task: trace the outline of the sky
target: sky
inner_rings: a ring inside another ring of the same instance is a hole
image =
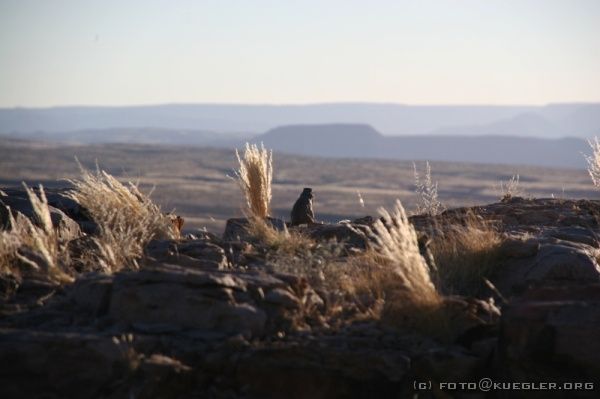
[[[600,101],[600,1],[594,0],[388,0],[330,0],[266,1],[260,0],[130,1],[0,0],[0,107],[40,107],[66,105],[121,105],[174,103],[227,103],[286,104],[336,102],[385,102],[411,104],[535,104]]]

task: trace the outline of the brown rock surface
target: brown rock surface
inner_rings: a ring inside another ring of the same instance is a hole
[[[322,316],[326,301],[302,277],[270,271],[259,255],[249,260],[251,243],[245,242],[239,220],[232,222],[224,240],[209,234],[169,241],[160,239],[149,243],[140,271],[124,271],[110,275],[95,273],[81,274],[73,284],[62,286],[31,280],[13,283],[2,279],[6,293],[0,315],[0,397],[91,398],[159,397],[254,398],[323,398],[412,397],[414,381],[474,381],[483,376],[512,381],[576,381],[593,379],[600,375],[600,300],[597,233],[600,205],[593,201],[515,199],[478,208],[451,210],[433,219],[416,215],[412,220],[423,235],[434,221],[439,225],[459,223],[469,210],[497,224],[505,239],[500,250],[500,264],[491,279],[506,302],[493,303],[489,298],[446,297],[447,310],[465,321],[451,338],[437,340],[411,330],[394,329],[367,318],[331,327]],[[300,226],[316,241],[340,240],[360,253],[367,244],[355,230],[365,227],[362,223]],[[418,397],[448,397],[462,394],[421,390]],[[365,218],[359,222],[368,224],[374,219]],[[76,211],[63,212],[71,218]]]

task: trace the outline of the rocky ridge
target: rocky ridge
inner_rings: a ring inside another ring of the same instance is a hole
[[[247,255],[242,220],[232,220],[222,238],[205,232],[191,235],[177,241],[155,240],[146,247],[147,258],[139,271],[124,271],[110,275],[88,272],[69,285],[56,285],[43,280],[2,281],[4,299],[0,305],[0,390],[1,397],[94,398],[98,397],[309,398],[406,397],[415,393],[414,381],[476,381],[484,376],[500,381],[597,381],[600,374],[600,287],[598,201],[518,198],[487,206],[450,210],[434,218],[419,216],[410,218],[421,234],[428,234],[428,226],[458,223],[469,213],[498,225],[505,237],[501,249],[501,262],[491,279],[496,289],[490,292],[500,311],[487,308],[478,323],[468,325],[449,342],[391,328],[369,319],[333,328],[317,317],[326,300],[303,278],[262,268],[260,261]],[[72,238],[94,233],[95,227],[84,211],[55,191],[48,193],[54,223],[71,225]],[[348,223],[297,227],[316,240],[337,239],[359,252],[369,244],[354,232],[374,219],[366,218]],[[28,216],[23,190],[4,190],[3,203]],[[435,389],[417,391],[418,397],[482,397],[482,392],[441,392]],[[484,309],[487,302],[468,298],[454,298],[455,303]],[[576,391],[573,396],[593,397],[593,391]],[[489,397],[505,397],[506,392],[489,392]],[[283,222],[274,220],[273,226],[283,226]]]

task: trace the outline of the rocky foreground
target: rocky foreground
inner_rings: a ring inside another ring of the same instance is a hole
[[[178,241],[152,241],[147,248],[147,258],[139,271],[126,271],[113,274],[86,273],[70,285],[56,285],[44,280],[26,279],[20,282],[4,277],[0,283],[4,299],[0,306],[0,398],[91,398],[337,398],[470,397],[564,397],[561,391],[439,390],[439,382],[476,382],[485,377],[497,381],[596,383],[596,390],[570,390],[569,397],[597,397],[600,381],[600,225],[600,201],[516,198],[504,202],[470,209],[455,209],[435,218],[416,216],[411,221],[423,234],[432,223],[449,223],[470,211],[498,225],[504,235],[500,256],[501,262],[490,279],[494,287],[479,298],[452,298],[463,307],[476,307],[479,317],[448,341],[391,328],[374,320],[359,320],[336,327],[308,316],[325,306],[326,299],[303,278],[267,269],[259,258],[247,254],[242,220],[231,220],[222,238],[206,233],[188,236]],[[68,227],[74,247],[95,231],[95,225],[75,203],[54,192],[48,194],[54,224]],[[352,223],[303,227],[301,231],[317,240],[341,239],[349,250],[361,251],[368,243],[355,231],[373,220],[367,217]],[[27,215],[32,215],[23,191],[7,189],[2,201]]]

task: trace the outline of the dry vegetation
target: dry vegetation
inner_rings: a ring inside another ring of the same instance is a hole
[[[34,213],[33,221],[19,213],[14,217],[10,211],[7,212],[10,228],[9,230],[0,231],[0,273],[5,274],[11,274],[20,279],[24,275],[41,275],[57,283],[73,281],[67,273],[69,258],[65,244],[61,239],[61,233],[54,229],[51,218],[46,197],[42,186],[39,185],[39,196],[32,190],[25,185]]]
[[[153,238],[177,238],[178,233],[168,216],[161,213],[160,208],[156,205],[134,185],[125,186],[107,173],[99,170],[94,174],[82,168],[81,178],[71,181],[74,187],[69,196],[80,204],[90,215],[98,226],[100,232],[89,241],[81,241],[86,245],[78,258],[72,257],[66,241],[60,228],[53,226],[47,200],[42,186],[39,187],[39,195],[27,187],[26,188],[34,214],[33,221],[20,213],[14,215],[8,208],[6,213],[9,222],[6,230],[0,231],[0,273],[20,279],[25,275],[32,275],[59,283],[72,281],[77,272],[97,270],[110,273],[126,268],[138,268],[138,260],[142,257],[145,245]]]
[[[434,229],[430,248],[433,258],[429,265],[421,253],[415,229],[409,220],[401,203],[397,201],[391,213],[380,207],[381,219],[376,221],[372,226],[356,232],[368,238],[371,245],[367,251],[354,256],[341,256],[343,249],[342,245],[334,241],[327,243],[317,243],[299,233],[276,229],[263,218],[252,217],[248,230],[257,248],[264,248],[268,265],[277,271],[295,274],[304,278],[327,299],[327,314],[330,322],[341,319],[348,321],[364,318],[376,318],[387,324],[402,328],[416,328],[438,337],[453,330],[443,297],[447,294],[462,294],[475,295],[498,261],[498,252],[502,239],[494,227],[480,220],[474,215],[468,215],[461,224]],[[428,165],[424,182],[417,184],[417,191],[429,206],[425,213],[434,215],[440,212],[441,205],[437,199],[437,184],[432,184],[430,167]],[[243,186],[247,192],[265,191],[264,186],[256,187],[248,184]],[[261,183],[269,180],[264,176],[253,180]]]
[[[93,173],[81,167],[81,178],[70,182],[74,187],[69,196],[83,207],[98,225],[100,232],[94,239],[97,251],[92,254],[101,269],[106,272],[111,272],[126,268],[139,268],[137,260],[142,257],[145,245],[153,238],[178,238],[178,233],[171,222],[169,217],[163,214],[158,206],[151,201],[149,197],[141,193],[136,185],[130,183],[126,186],[104,171],[98,170]]]
[[[279,230],[275,228],[266,220],[262,218],[256,218],[252,217],[248,220],[250,221],[246,229],[252,242],[262,249],[270,253],[274,253],[280,256],[293,256],[299,253],[303,253],[309,251],[317,245],[315,241],[295,231],[290,231],[286,228]]]
[[[507,201],[515,197],[522,196],[523,194],[520,188],[520,177],[518,174],[514,174],[509,180],[505,182],[500,181],[501,201]]]
[[[429,266],[420,252],[416,232],[409,220],[401,203],[398,200],[391,214],[383,208],[379,209],[382,219],[378,220],[368,229],[366,234],[372,240],[372,248],[362,258],[363,262],[353,280],[353,288],[358,298],[372,296],[381,304],[378,317],[384,322],[397,326],[423,328],[432,320],[438,317],[442,302],[442,298],[433,283]]]
[[[235,173],[239,185],[245,197],[248,210],[250,215],[256,218],[265,218],[269,216],[272,196],[272,180],[273,176],[272,157],[272,152],[267,151],[262,145],[260,147],[246,143],[244,154],[242,159],[236,149],[236,156],[239,164],[239,168]]]
[[[373,318],[393,326],[423,329],[432,334],[450,329],[445,297],[449,295],[478,295],[485,280],[499,263],[502,237],[495,227],[472,214],[461,220],[432,227],[428,246],[433,259],[425,259],[419,246],[417,234],[399,200],[390,212],[380,207],[381,218],[362,230],[354,230],[369,240],[369,248],[359,253],[346,253],[341,242],[317,242],[295,230],[275,229],[268,219],[271,199],[273,167],[272,154],[263,147],[247,145],[243,157],[237,154],[239,168],[236,175],[248,207],[249,253],[262,257],[269,268],[303,277],[326,301],[326,314],[332,322],[337,319]],[[73,186],[70,196],[86,210],[100,229],[84,258],[76,260],[87,265],[82,271],[97,270],[110,273],[123,269],[137,269],[147,243],[154,238],[178,239],[178,234],[169,217],[133,184],[124,185],[107,172],[99,170],[92,172],[82,168],[80,178],[70,180]],[[36,215],[33,221],[20,214],[9,217],[10,229],[0,231],[0,266],[2,273],[19,274],[27,269],[39,272],[58,282],[71,281],[76,272],[60,232],[53,227],[44,191],[40,186],[39,195],[28,189],[29,199]],[[420,180],[415,167],[415,178],[423,212],[433,216],[443,210],[437,194],[437,184],[432,182],[430,165],[427,164],[424,180]],[[508,194],[514,195],[517,186],[508,185]],[[589,174],[594,178],[591,165]]]
[[[592,150],[592,155],[585,155],[585,158],[588,164],[588,172],[591,178],[593,183],[595,187],[600,187],[600,142],[598,137],[594,137],[594,140],[589,140],[588,142]]]
[[[443,293],[464,293],[475,294],[484,277],[492,270],[500,237],[495,230],[471,217],[466,224],[437,232],[430,246],[439,269],[427,263],[420,251],[416,232],[399,200],[390,213],[380,207],[381,219],[363,230],[356,230],[371,243],[370,248],[362,253],[350,255],[344,252],[343,244],[335,242],[316,242],[297,231],[277,230],[268,221],[273,170],[271,153],[261,147],[247,145],[242,159],[238,154],[239,168],[236,175],[248,206],[249,220],[250,252],[264,258],[267,266],[275,270],[301,276],[327,300],[325,313],[330,323],[350,321],[363,318],[374,318],[393,326],[423,329],[432,334],[447,330],[449,321],[444,312]],[[126,268],[137,269],[146,244],[153,238],[177,239],[177,233],[168,216],[133,184],[124,185],[106,171],[91,172],[82,167],[80,178],[70,180],[73,186],[69,196],[85,208],[100,230],[80,258],[71,260],[69,252],[51,222],[47,202],[41,187],[39,197],[29,189],[28,194],[35,213],[35,224],[21,214],[10,218],[11,229],[0,233],[0,258],[3,273],[15,272],[14,267],[42,272],[55,281],[67,282],[76,274],[72,265],[79,261],[79,271],[97,270],[110,273]],[[432,184],[430,168],[428,164],[424,181],[420,184],[416,173],[417,191],[422,198],[425,212],[434,215],[442,209],[437,197],[437,184]]]
[[[426,164],[425,173],[422,179],[419,174],[415,163],[413,163],[415,186],[415,190],[418,196],[416,214],[426,214],[432,216],[434,216],[442,212],[445,208],[439,199],[438,190],[438,182],[433,182],[431,175],[431,167],[428,161]]]
[[[494,225],[481,219],[477,215],[470,213],[460,222],[448,224],[442,227],[438,226],[433,229],[429,247],[434,258],[437,270],[436,280],[441,291],[445,294],[478,295],[486,280],[500,263],[500,247],[503,241],[502,236]]]
[[[268,265],[276,270],[300,275],[308,280],[312,286],[328,294],[331,313],[353,304],[361,313],[393,320],[419,319],[418,314],[428,314],[427,310],[438,308],[441,298],[432,282],[429,267],[420,253],[415,230],[409,220],[401,203],[397,201],[391,214],[381,207],[380,212],[383,220],[379,220],[371,227],[357,233],[367,236],[372,243],[372,249],[355,259],[341,259],[342,246],[334,241],[327,243],[317,243],[297,232],[291,232],[286,229],[276,230],[266,219],[270,200],[272,167],[271,154],[265,149],[247,145],[243,160],[238,154],[240,168],[236,175],[247,201],[251,216],[247,230],[256,247],[254,251],[265,249]],[[439,207],[436,189],[432,186],[429,166],[426,175],[426,186],[422,186],[426,192],[429,206]]]

